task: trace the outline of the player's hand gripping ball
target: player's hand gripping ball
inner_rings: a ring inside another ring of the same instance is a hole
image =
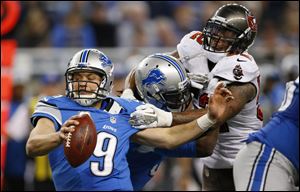
[[[80,123],[74,127],[75,131],[71,132],[69,132],[67,137],[67,141],[64,142],[64,153],[68,161],[72,167],[76,167],[80,165],[86,161],[92,154],[95,148],[96,144],[97,137],[96,128],[94,123],[89,114],[83,114],[78,117],[74,118]]]

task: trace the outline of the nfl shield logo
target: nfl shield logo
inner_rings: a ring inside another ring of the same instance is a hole
[[[110,122],[114,124],[116,123],[116,118],[113,116],[110,117]]]

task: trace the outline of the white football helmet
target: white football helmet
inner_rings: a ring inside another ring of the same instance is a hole
[[[139,96],[146,102],[152,104],[161,109],[169,111],[176,112],[184,111],[188,106],[191,100],[191,94],[190,90],[191,84],[184,67],[182,63],[178,60],[170,55],[162,54],[155,54],[147,57],[139,63],[136,69],[135,76],[135,81]]]
[[[112,75],[114,66],[110,59],[106,55],[100,51],[95,49],[85,49],[76,53],[71,59],[68,64],[68,67],[65,74],[66,84],[66,96],[71,98],[75,101],[81,105],[85,106],[89,106],[102,99],[104,99],[110,94],[112,87],[113,77]],[[98,75],[104,79],[98,84],[94,82],[88,81],[77,81],[73,80],[74,74],[79,72],[92,72]],[[74,90],[74,84],[83,82],[87,84],[88,83],[92,83],[97,84],[98,89],[94,92],[85,90]],[[91,94],[81,94],[81,92],[89,93]]]

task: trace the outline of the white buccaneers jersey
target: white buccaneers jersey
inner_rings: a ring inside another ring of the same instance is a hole
[[[259,106],[258,99],[260,90],[259,89],[259,77],[260,75],[258,67],[252,56],[247,53],[229,56],[220,56],[218,60],[210,73],[213,78],[209,84],[207,90],[197,96],[194,100],[194,106],[199,107],[207,107],[209,93],[212,93],[218,81],[222,80],[229,84],[236,82],[241,83],[252,83],[256,88],[256,97],[249,101],[239,113],[221,126],[218,140],[216,146],[212,155],[202,159],[205,165],[211,168],[231,168],[236,155],[243,146],[244,145],[241,141],[247,138],[248,134],[258,130],[262,127],[262,114]],[[203,49],[201,44],[199,44],[198,48],[202,47],[199,52],[204,52],[194,57],[199,57],[198,59],[192,58],[186,59],[184,63],[190,72],[195,73],[202,73],[209,72],[209,63],[205,57],[205,50]],[[187,49],[183,51],[185,47],[187,48],[188,40],[184,40],[185,36],[180,43],[185,42],[185,46],[179,45],[177,46],[180,57],[187,53]],[[203,62],[199,62],[201,58]]]
[[[184,36],[180,42],[177,46],[177,49],[180,59],[184,65],[186,69],[187,69],[192,73],[198,73],[205,74],[209,73],[209,69],[207,63],[207,58],[205,54],[205,51],[202,46],[202,33],[198,31],[192,31],[192,32]]]
[[[210,72],[218,61],[222,58],[225,57],[225,53],[212,53],[204,50],[202,45],[203,43],[203,36],[202,32],[198,31],[193,31],[188,34],[185,35],[177,46],[177,49],[180,59],[189,73],[199,74],[203,75],[206,74],[210,74]],[[199,90],[192,90],[193,94],[194,94],[193,101],[192,101],[195,108],[200,108],[199,104],[200,96],[201,96]],[[203,98],[206,99],[208,98]]]
[[[195,73],[206,74],[210,72],[210,67],[208,63],[208,58],[212,63],[216,63],[226,55],[223,53],[216,53],[208,52],[204,50],[202,45],[203,43],[203,36],[202,32],[198,31],[193,31],[188,34],[185,35],[177,46],[177,50],[181,61],[182,61],[185,66],[185,68],[190,71],[188,72]]]

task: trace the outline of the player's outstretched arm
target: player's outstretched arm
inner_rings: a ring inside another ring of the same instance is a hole
[[[181,124],[190,122],[197,119],[198,118],[206,114],[207,113],[207,109],[192,109],[194,110],[190,110],[182,112],[172,112],[173,119],[172,120],[172,126]]]
[[[63,124],[60,130],[56,132],[55,130],[54,123],[50,120],[47,118],[40,118],[37,123],[35,127],[31,132],[27,142],[26,145],[26,151],[27,155],[33,157],[47,154],[52,150],[60,145],[63,141],[67,139],[66,135],[70,132],[74,131],[73,125],[78,125],[79,123],[77,120],[71,120],[77,116],[73,116]]]
[[[219,83],[213,94],[210,99],[208,107],[208,113],[205,115],[189,123],[175,126],[168,128],[160,128],[146,129],[139,132],[135,134],[132,138],[135,141],[142,144],[147,145],[163,148],[170,149],[174,148],[199,136],[211,127],[216,126],[223,122],[223,117],[226,113],[227,103],[233,99],[231,92],[225,88],[223,83]]]

